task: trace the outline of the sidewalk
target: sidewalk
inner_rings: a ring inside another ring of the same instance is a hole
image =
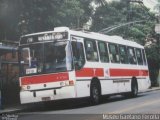
[[[0,108],[0,115],[3,114],[11,114],[18,113],[26,109],[27,109],[28,106],[26,105],[22,105],[18,106],[10,108],[3,109],[1,110]],[[160,87],[152,87],[150,88],[146,91],[141,92],[139,93],[148,92],[159,90],[160,90]]]
[[[149,92],[153,91],[160,90],[160,87],[152,87],[148,89],[146,89],[148,90],[143,92]]]
[[[21,105],[17,105],[19,106],[16,106],[8,108],[0,109],[0,115],[3,114],[12,114],[20,112],[23,110],[27,109],[27,106]]]

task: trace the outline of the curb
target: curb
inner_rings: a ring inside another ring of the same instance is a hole
[[[13,110],[0,110],[0,117],[1,115],[10,114],[14,114],[22,111],[24,109],[17,109]]]
[[[138,93],[142,93],[155,91],[160,90],[160,87],[156,87],[158,88],[149,88],[145,91],[141,91]]]
[[[159,88],[150,88],[145,92],[148,92],[160,90],[160,86]]]
[[[27,108],[27,106],[16,106],[18,107],[5,109],[0,110],[0,116],[3,115],[12,114],[16,114],[26,110]]]

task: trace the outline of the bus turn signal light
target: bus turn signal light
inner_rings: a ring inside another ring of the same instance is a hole
[[[74,81],[72,80],[70,80],[69,83],[70,86],[73,86],[74,85]]]
[[[74,81],[72,80],[68,80],[70,81],[66,81],[65,84],[67,86],[73,86],[74,85]]]

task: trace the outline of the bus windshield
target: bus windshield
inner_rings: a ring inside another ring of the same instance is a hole
[[[71,46],[70,42],[65,40],[65,41],[48,42],[33,44],[27,45],[20,48],[21,54],[20,54],[21,72],[21,76],[28,75],[44,73],[58,72],[62,72],[67,71],[72,69],[72,61],[71,50]]]

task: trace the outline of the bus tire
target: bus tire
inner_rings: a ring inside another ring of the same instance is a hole
[[[91,82],[90,96],[90,97],[92,104],[96,105],[100,103],[101,95],[100,84],[97,82],[93,82],[92,84]]]
[[[133,78],[131,84],[131,97],[137,97],[138,93],[138,86],[137,79],[135,78]]]

